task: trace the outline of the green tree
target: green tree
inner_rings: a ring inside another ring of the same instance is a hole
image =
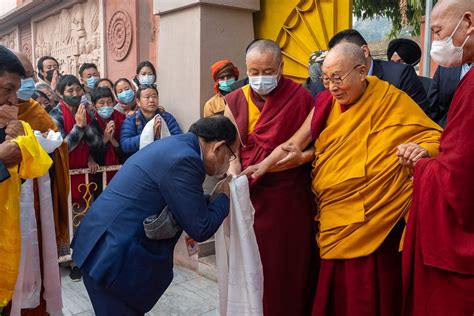
[[[425,12],[425,0],[354,0],[353,12],[355,17],[359,19],[371,19],[380,16],[386,17],[390,19],[392,23],[392,29],[389,35],[392,38],[397,36],[406,25],[412,29],[412,35],[420,35],[420,20]]]

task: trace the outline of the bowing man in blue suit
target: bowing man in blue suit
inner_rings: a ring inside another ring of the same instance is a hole
[[[133,155],[124,165],[90,209],[78,228],[71,246],[73,250],[73,261],[82,269],[84,282],[97,315],[143,315],[153,307],[169,285],[173,278],[173,251],[181,231],[171,238],[162,240],[151,240],[146,237],[143,222],[146,218],[159,212],[167,205],[180,227],[196,241],[205,241],[213,235],[229,212],[229,191],[228,182],[220,186],[210,202],[203,193],[202,185],[206,174],[213,175],[223,174],[228,170],[230,160],[235,159],[234,151],[237,143],[237,132],[231,121],[223,116],[214,116],[201,119],[192,125],[189,133],[169,137],[153,143]]]

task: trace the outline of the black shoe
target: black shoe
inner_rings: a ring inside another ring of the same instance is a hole
[[[72,267],[71,272],[69,274],[70,279],[73,281],[77,282],[81,281],[82,275],[82,271],[77,266],[73,266],[75,267]]]

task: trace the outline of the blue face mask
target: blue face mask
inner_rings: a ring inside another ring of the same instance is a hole
[[[92,89],[94,89],[96,85],[99,80],[99,77],[92,76],[90,77],[86,80],[86,84],[85,84],[87,88]]]
[[[138,78],[139,83],[142,85],[150,85],[154,84],[155,80],[155,76],[153,75],[139,75]]]
[[[135,94],[133,90],[129,89],[123,91],[117,95],[118,99],[123,103],[127,104],[131,103],[134,99],[135,98]]]
[[[112,115],[114,111],[113,107],[105,106],[98,109],[97,112],[100,117],[104,119],[109,119]]]
[[[35,90],[35,83],[33,79],[32,78],[29,78],[25,79],[21,79],[21,86],[17,92],[16,93],[18,99],[23,100],[25,101],[30,99],[33,94]]]
[[[231,78],[227,80],[219,80],[219,89],[226,92],[230,92],[231,90],[231,86],[234,82],[235,84],[235,78]]]

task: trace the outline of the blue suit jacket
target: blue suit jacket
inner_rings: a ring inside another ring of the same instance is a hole
[[[205,174],[198,138],[192,132],[166,138],[151,144],[131,157],[114,177],[110,184],[93,204],[77,230],[71,246],[73,250],[73,261],[86,273],[100,285],[138,310],[145,312],[151,309],[172,281],[173,275],[173,251],[180,234],[170,239],[158,241],[146,239],[142,223],[145,218],[159,212],[167,205],[182,228],[196,241],[204,241],[213,235],[229,212],[229,198],[224,194],[219,194],[216,199],[208,204],[202,188]]]
[[[406,93],[422,108],[425,113],[428,113],[429,104],[428,103],[427,95],[422,83],[418,77],[413,67],[404,64],[379,60],[373,60],[373,75],[378,77],[378,78],[388,82]]]
[[[452,68],[447,68],[439,66],[436,71],[433,77],[428,94],[430,109],[430,117],[441,126],[444,128],[447,122],[447,114],[453,97],[458,84],[459,85],[462,68],[461,66]]]

